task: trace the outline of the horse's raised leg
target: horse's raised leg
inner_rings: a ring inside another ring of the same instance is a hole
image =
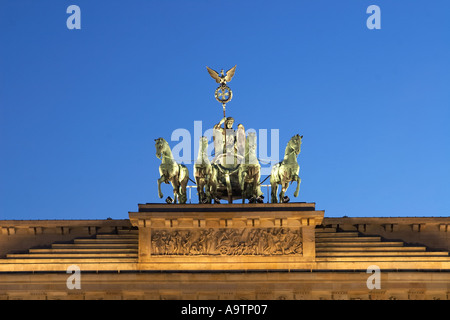
[[[164,177],[160,177],[157,181],[158,187],[158,194],[159,198],[163,198],[163,194],[161,190],[161,183],[164,182],[165,178]]]
[[[298,197],[299,191],[301,180],[299,176],[297,174],[294,178],[294,181],[297,181],[297,185],[296,190],[294,193],[294,197]]]

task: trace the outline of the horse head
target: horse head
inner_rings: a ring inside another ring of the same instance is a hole
[[[204,136],[202,136],[199,141],[199,146],[198,155],[196,163],[199,164],[201,164],[206,161],[208,162],[207,150],[208,148],[208,138]]]
[[[155,139],[155,141],[156,155],[158,159],[162,159],[162,156],[165,150],[166,146],[168,146],[168,144],[165,139],[161,138],[157,138],[159,139]]]
[[[203,135],[200,139],[199,144],[199,148],[200,152],[206,152],[208,147],[208,138],[204,136]]]
[[[290,146],[294,151],[296,155],[298,155],[300,154],[302,141],[303,135],[301,137],[299,134],[295,134],[297,135],[293,136],[289,142]]]

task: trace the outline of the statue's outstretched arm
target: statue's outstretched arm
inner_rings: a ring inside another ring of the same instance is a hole
[[[214,128],[218,129],[219,128],[220,128],[222,124],[226,121],[226,117],[223,117],[223,119],[221,119],[219,123],[214,126]]]

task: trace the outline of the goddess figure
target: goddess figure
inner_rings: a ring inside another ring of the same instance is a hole
[[[213,135],[215,155],[213,162],[217,161],[222,162],[221,160],[224,155],[226,156],[226,164],[235,164],[240,163],[243,159],[244,154],[245,150],[245,129],[243,125],[239,124],[236,132],[233,128],[234,118],[230,117],[224,118],[218,123],[214,126]],[[224,127],[221,126],[225,123]]]

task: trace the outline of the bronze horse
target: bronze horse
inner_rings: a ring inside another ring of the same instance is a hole
[[[281,191],[279,195],[279,202],[285,202],[284,197],[286,191],[290,183],[297,181],[297,187],[294,193],[294,197],[298,196],[301,180],[298,175],[299,171],[299,166],[297,161],[297,157],[301,150],[301,145],[303,136],[297,134],[291,138],[286,147],[285,152],[284,158],[282,162],[276,164],[272,167],[270,179],[271,189],[271,203],[277,203],[277,195],[278,185],[281,185]]]
[[[161,183],[163,182],[167,184],[170,182],[172,184],[174,197],[174,203],[177,203],[177,199],[182,204],[186,203],[187,200],[186,189],[189,177],[189,173],[187,167],[182,164],[178,164],[175,160],[170,149],[169,145],[166,140],[162,138],[157,138],[159,139],[155,139],[156,155],[161,160],[161,164],[159,167],[160,177],[157,181],[158,185],[158,194],[159,198],[163,197],[161,190]]]

